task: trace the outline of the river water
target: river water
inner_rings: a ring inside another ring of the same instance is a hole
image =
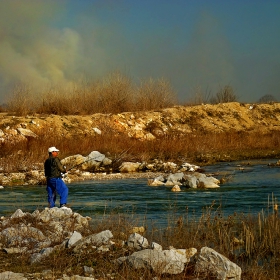
[[[257,160],[221,163],[204,167],[205,172],[213,174],[217,178],[226,176],[229,180],[217,189],[199,190],[183,188],[181,192],[171,192],[171,187],[160,186],[156,187],[148,186],[147,179],[129,179],[86,181],[68,184],[69,190],[68,202],[73,211],[77,212],[84,216],[89,216],[95,219],[100,219],[116,213],[129,216],[141,223],[163,225],[167,223],[170,218],[175,216],[194,215],[200,216],[209,207],[225,216],[235,213],[256,214],[261,211],[272,212],[273,208],[271,203],[272,199],[280,201],[280,167],[270,167],[268,163],[276,163],[277,159]],[[15,210],[20,208],[25,212],[32,212],[36,209],[42,210],[47,206],[45,186],[19,186],[15,187],[6,187],[0,191],[0,216],[6,216],[12,214]]]

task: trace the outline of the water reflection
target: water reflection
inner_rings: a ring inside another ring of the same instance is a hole
[[[278,167],[269,167],[267,163],[276,162],[276,160],[255,161],[225,163],[209,166],[204,168],[207,173],[213,173],[215,177],[226,176],[230,176],[230,180],[224,184],[218,189],[208,190],[197,190],[182,188],[182,192],[178,193],[174,193],[170,191],[171,187],[152,187],[147,185],[147,179],[133,179],[117,180],[91,181],[68,184],[69,190],[69,203],[73,211],[96,218],[103,217],[112,213],[122,213],[132,215],[135,219],[143,218],[147,221],[154,223],[166,223],[168,216],[195,215],[200,215],[205,208],[212,206],[214,211],[218,211],[224,215],[228,215],[235,212],[252,213],[258,213],[263,209],[266,211],[273,211],[270,203],[272,195],[279,200],[280,196],[279,186],[280,172]],[[42,209],[47,206],[47,202],[45,186],[21,186],[19,187],[6,187],[0,191],[1,196],[0,201],[0,215],[9,215],[19,208],[25,211],[32,212],[36,209]]]

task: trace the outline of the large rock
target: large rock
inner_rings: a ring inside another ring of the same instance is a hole
[[[184,173],[182,172],[179,173],[171,174],[167,176],[165,184],[167,186],[182,185],[182,183],[180,182],[182,182],[184,177]]]
[[[138,250],[146,248],[149,246],[148,240],[146,238],[141,235],[137,233],[134,233],[130,235],[127,241],[128,246],[132,248],[138,249]]]
[[[31,264],[38,262],[40,262],[43,258],[48,256],[53,252],[54,248],[50,247],[51,248],[46,248],[42,249],[39,253],[35,253],[31,255],[30,260]]]
[[[193,174],[189,174],[184,176],[184,178],[186,181],[186,185],[191,188],[219,188],[220,181],[217,179],[211,176],[206,176],[206,175],[202,173],[194,172]]]
[[[0,280],[26,280],[29,278],[24,277],[24,274],[20,273],[15,273],[10,271],[7,271],[0,273]]]
[[[135,269],[151,269],[155,272],[161,274],[181,274],[185,267],[185,264],[189,262],[191,257],[196,253],[196,249],[192,248],[192,251],[183,249],[158,250],[147,249],[136,252],[134,252],[131,256],[119,258],[116,263],[123,264],[121,263],[126,262]]]
[[[106,230],[99,233],[88,236],[77,241],[72,247],[74,247],[74,252],[77,253],[81,250],[87,248],[87,246],[96,246],[98,247],[102,245],[108,245],[110,240],[113,236],[113,235],[110,230]]]
[[[38,137],[35,133],[28,129],[22,128],[17,128],[18,132],[22,135],[26,137],[31,137],[35,138]]]
[[[77,242],[82,239],[82,236],[79,232],[75,231],[74,232],[68,241],[67,246],[70,247],[72,246]]]
[[[81,166],[82,170],[94,170],[98,168],[106,158],[107,157],[103,154],[97,151],[92,151],[87,157],[86,155],[85,161]],[[107,165],[109,164],[105,161]]]
[[[28,247],[37,253],[41,250],[50,246],[53,242],[58,243],[68,237],[74,236],[70,243],[75,241],[74,237],[79,238],[78,234],[73,234],[73,231],[84,230],[89,226],[90,217],[84,217],[77,213],[73,213],[71,209],[66,207],[62,208],[53,207],[55,208],[46,208],[43,211],[35,210],[32,214],[23,212],[19,209],[12,214],[10,218],[4,218],[1,222],[5,229],[0,232],[0,237],[6,241],[5,248],[8,253],[16,252],[15,247],[22,248]],[[25,220],[33,220],[35,225],[40,225],[40,229],[37,228],[31,225],[26,225]],[[14,226],[8,226],[12,224]]]
[[[66,167],[70,170],[74,168],[81,169],[85,171],[88,170],[96,170],[98,167],[103,166],[108,166],[112,164],[112,160],[108,158],[103,154],[97,151],[92,151],[89,155],[85,157],[79,154],[67,157],[61,160],[62,164],[68,166]]]
[[[72,169],[73,168],[78,167],[82,164],[84,163],[86,158],[83,156],[79,154],[75,155],[73,155],[65,158],[61,160],[61,162],[62,164],[67,166],[68,169]]]
[[[237,265],[224,256],[212,249],[207,247],[203,247],[200,251],[198,258],[195,265],[195,272],[200,275],[200,274],[205,275],[213,275],[216,279],[221,280],[241,280],[241,268]]]
[[[119,168],[119,171],[122,173],[124,173],[137,172],[141,164],[142,163],[127,162],[123,162]]]

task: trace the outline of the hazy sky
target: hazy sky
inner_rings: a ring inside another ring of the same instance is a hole
[[[178,95],[179,99],[184,102],[190,100],[196,91],[216,93],[218,89],[226,85],[232,86],[240,102],[255,102],[261,97],[268,94],[272,95],[280,101],[280,20],[280,0],[98,0],[0,0],[0,104],[4,102],[14,85],[22,82],[30,84],[39,90],[46,85],[55,84],[66,86],[82,77],[86,77],[90,80],[104,77],[115,71],[119,71],[130,77],[136,82],[150,78],[163,78],[169,81]]]

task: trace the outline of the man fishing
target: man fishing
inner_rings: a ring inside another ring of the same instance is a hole
[[[68,196],[68,188],[62,179],[62,173],[66,173],[67,172],[66,168],[62,165],[59,158],[58,159],[58,154],[59,150],[55,147],[50,147],[48,150],[49,156],[47,160],[45,161],[44,166],[45,176],[47,181],[47,185],[46,189],[48,194],[48,200],[49,206],[50,208],[55,207],[56,195],[57,192],[60,197],[60,207],[66,207],[67,200]]]

